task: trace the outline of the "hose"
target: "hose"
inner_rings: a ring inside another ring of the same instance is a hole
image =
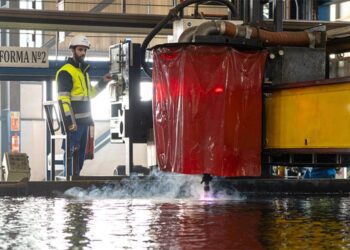
[[[305,31],[289,32],[285,31],[279,32],[274,32],[268,31],[254,27],[245,26],[239,25],[237,26],[233,24],[228,22],[220,21],[220,25],[216,25],[221,28],[221,33],[228,36],[233,37],[253,38],[258,39],[266,46],[280,45],[283,46],[311,46],[315,39],[314,34]]]
[[[274,46],[278,45],[283,46],[298,46],[303,47],[310,46],[314,46],[313,42],[318,45],[314,34],[310,32],[303,31],[293,32],[274,32],[268,31],[254,27],[248,26],[238,25],[225,21],[209,21],[199,25],[198,27],[192,27],[191,26],[192,30],[185,30],[181,35],[178,41],[184,43],[188,42],[192,42],[194,36],[221,35],[225,35],[233,38],[238,37],[249,39],[251,38],[258,39],[266,46]]]
[[[145,59],[146,59],[146,51],[148,46],[150,42],[154,37],[161,29],[165,27],[166,24],[174,18],[176,18],[178,13],[184,9],[186,7],[192,4],[199,3],[203,3],[209,1],[207,0],[187,0],[170,9],[168,15],[159,22],[156,26],[146,37],[142,44],[141,49],[141,64],[144,69],[146,74],[151,78],[152,78],[152,71],[148,66]],[[210,2],[216,2],[221,3],[227,6],[230,10],[233,15],[236,15],[236,11],[235,7],[230,1],[226,0],[213,0]]]

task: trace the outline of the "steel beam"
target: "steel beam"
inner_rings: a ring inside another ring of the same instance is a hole
[[[100,12],[114,2],[112,1],[114,0],[103,0],[99,3],[88,12],[93,12],[97,13]]]
[[[0,9],[0,29],[21,29],[57,31],[87,32],[90,33],[106,33],[129,34],[147,34],[165,17],[161,15],[135,14],[121,14],[99,13],[81,12],[59,11],[25,10],[13,9]],[[283,23],[284,30],[302,30],[320,25],[326,25],[327,30],[337,28],[349,26],[350,22],[336,22],[314,21],[305,21],[285,20]],[[159,35],[172,35],[172,23],[169,23],[166,27],[159,32]],[[264,24],[273,31],[274,25],[273,20],[265,20]]]
[[[57,70],[67,62],[64,61],[49,61],[49,68],[22,68],[12,67],[0,67],[0,81],[26,81],[29,79],[32,81],[43,81],[49,79],[54,79],[56,74]],[[105,74],[109,71],[109,62],[91,62],[87,61],[87,63],[91,64],[91,70],[89,73],[91,79],[98,80]]]
[[[255,24],[261,24],[263,21],[263,6],[261,0],[250,0],[250,18],[249,22]]]
[[[10,128],[9,120],[8,115],[9,117],[10,103],[10,85],[8,81],[4,82],[0,82],[1,94],[1,99],[0,97],[1,105],[1,155],[0,157],[1,159],[4,152],[8,152],[10,151],[9,138],[9,126]]]
[[[347,37],[334,39],[333,39],[328,42],[327,45],[326,50],[327,48],[327,53],[330,54],[334,53],[336,54],[340,53],[349,52],[350,50],[350,36]]]
[[[284,5],[283,1],[275,0],[273,1],[273,5],[274,23],[274,31],[278,32],[283,31],[283,13]]]
[[[100,13],[81,12],[36,10],[0,9],[0,28],[7,29],[20,29],[41,30],[62,31],[81,32],[104,33],[142,34],[147,34],[165,17],[161,15],[137,14],[122,14]],[[172,25],[168,24],[159,34],[164,35],[168,35],[172,34]]]
[[[13,9],[0,9],[0,28],[5,29],[21,29],[57,31],[87,32],[92,33],[106,33],[129,34],[147,34],[165,17],[162,15],[136,14],[121,14],[99,13],[81,12],[59,11],[25,10]],[[335,22],[313,21],[305,21],[285,20],[283,23],[284,30],[301,30],[317,26],[322,24],[327,26],[327,30],[342,27],[349,26],[350,22]],[[160,31],[159,35],[172,35],[172,23],[169,23],[165,28]],[[273,30],[273,20],[265,20],[264,23]]]
[[[101,2],[91,9],[90,8],[89,12],[94,13],[98,13],[100,12],[114,2],[112,1],[114,0],[102,0]],[[58,44],[58,38],[56,34],[56,37],[51,39],[47,42],[45,44],[43,47],[47,48],[51,48],[53,46]],[[66,37],[67,35],[71,32],[66,32]]]
[[[350,22],[335,22],[327,21],[307,20],[283,20],[283,30],[288,31],[299,31],[307,29],[314,28],[318,26],[324,25],[326,26],[326,30],[329,30],[337,28],[346,27],[350,25]],[[264,24],[266,24],[266,27],[272,30],[273,30],[273,20],[266,20],[265,19]]]

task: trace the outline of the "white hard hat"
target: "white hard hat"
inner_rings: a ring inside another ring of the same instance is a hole
[[[74,36],[71,40],[69,46],[69,48],[71,48],[75,46],[84,46],[90,49],[90,43],[86,36],[82,35],[79,34],[79,35]]]

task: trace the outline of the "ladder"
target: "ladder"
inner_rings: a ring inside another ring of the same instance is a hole
[[[51,163],[51,169],[50,180],[54,181],[56,177],[55,174],[56,169],[55,165],[61,163],[61,160],[56,160],[55,145],[56,140],[64,140],[65,152],[63,159],[63,163],[64,167],[65,177],[67,181],[78,175],[78,153],[76,149],[72,155],[70,148],[70,141],[68,136],[67,136],[69,132],[67,128],[68,128],[67,120],[64,112],[62,100],[57,101],[48,101],[43,104],[46,115],[46,119],[48,128],[50,133]],[[76,122],[73,115],[71,116],[73,124],[76,124]],[[65,105],[69,105],[71,111],[72,109],[69,103],[65,103]],[[56,107],[58,104],[59,111],[58,113]]]

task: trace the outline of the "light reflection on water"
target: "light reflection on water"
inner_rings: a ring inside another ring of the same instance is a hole
[[[209,201],[186,199],[153,199],[107,199],[81,200],[62,198],[0,198],[0,249],[116,249],[120,248],[133,249],[153,248],[158,249],[269,249],[350,249],[350,197],[309,197],[287,198],[249,199],[243,201],[215,200]]]

